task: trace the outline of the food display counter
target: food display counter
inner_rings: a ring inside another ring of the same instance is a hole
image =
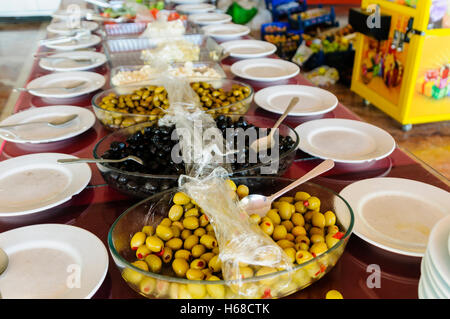
[[[450,99],[448,94],[449,82],[448,78],[450,58],[448,54],[448,48],[450,33],[447,23],[449,13],[448,2],[442,1],[418,1],[415,7],[395,2],[383,1],[363,1],[361,6],[363,11],[374,6],[378,6],[381,17],[389,19],[390,23],[381,27],[385,29],[379,31],[388,34],[386,38],[378,39],[366,32],[359,30],[355,47],[356,53],[352,81],[352,90],[381,110],[402,124],[404,130],[408,130],[415,124],[450,120]]]
[[[418,290],[421,258],[401,255],[387,251],[372,245],[353,234],[350,238],[343,254],[333,269],[322,278],[310,286],[287,297],[300,299],[309,298],[323,299],[329,290],[338,290],[346,298],[400,298],[413,299],[418,298]],[[63,224],[77,226],[93,233],[108,247],[108,232],[113,224],[123,212],[139,201],[113,189],[105,182],[96,166],[92,166],[92,176],[89,183],[83,191],[66,202],[56,207],[34,214],[10,217],[0,217],[0,233],[25,226],[37,224]],[[312,181],[338,193],[348,185],[364,179],[380,177],[397,177],[428,183],[449,192],[450,188],[447,180],[405,151],[397,147],[389,156],[377,161],[352,165],[339,165]],[[38,153],[65,153],[81,158],[92,158],[93,149],[97,142],[109,133],[97,119],[92,128],[78,136],[62,141],[40,144],[20,144],[4,141],[1,146],[1,161],[24,155]],[[109,252],[109,265],[105,280],[93,297],[113,299],[126,298],[144,298],[128,287]],[[251,86],[255,92],[274,85],[296,84],[310,86],[311,84],[301,73],[289,79],[272,82],[255,81],[238,78],[231,73],[230,68],[238,59],[229,56],[221,62],[227,78],[241,81]],[[360,121],[358,117],[343,105],[339,103],[335,109],[325,114],[308,117],[288,117],[284,124],[294,127],[315,119],[348,119]],[[308,172],[322,160],[297,150],[293,164],[283,176],[292,179],[298,178]],[[15,113],[28,109],[61,104],[57,99],[34,96],[27,92],[22,92],[16,104]],[[64,104],[71,105],[93,110],[91,100],[98,91],[80,97],[65,99]],[[246,115],[277,119],[276,115],[259,108],[253,101]],[[42,76],[53,73],[41,68],[37,59],[33,66],[27,83]],[[374,264],[380,266],[380,285],[375,287],[368,284]],[[109,79],[111,66],[107,64],[91,70]],[[51,50],[41,46],[37,53],[41,54]],[[96,45],[94,49],[98,52],[104,51],[102,45]],[[107,80],[102,90],[108,89],[110,85]],[[278,59],[274,54],[269,58]]]

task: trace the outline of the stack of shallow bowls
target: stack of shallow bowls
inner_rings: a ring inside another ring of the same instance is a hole
[[[447,217],[440,220],[433,228],[430,235],[425,255],[422,260],[421,267],[421,275],[419,283],[419,289],[418,293],[420,299],[450,299],[450,216]]]

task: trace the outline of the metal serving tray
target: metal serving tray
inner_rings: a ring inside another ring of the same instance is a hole
[[[145,31],[147,27],[147,22],[129,22],[131,23],[107,24],[102,25],[101,32],[103,37],[106,38],[129,37],[137,37],[141,35]],[[185,27],[185,35],[195,34],[199,34],[201,30],[198,26],[190,22],[185,20],[183,23]]]
[[[226,78],[226,75],[219,63],[211,61],[200,61],[198,62],[193,62],[193,68],[196,69],[202,67],[208,67],[215,70],[219,75],[222,79]],[[111,69],[110,76],[110,87],[116,87],[112,82],[113,77],[120,72],[127,71],[134,71],[142,69],[142,65],[124,65],[122,66],[118,66]],[[173,68],[179,67],[183,67],[185,63],[180,62],[170,64]],[[208,80],[208,78],[191,77],[190,80],[195,81]],[[134,85],[134,84],[138,85],[140,83],[131,83],[125,85]],[[218,78],[210,78],[214,80]]]
[[[103,42],[104,51],[107,56],[112,67],[127,65],[143,65],[145,64],[141,57],[142,50],[155,49],[158,44],[167,40],[167,38],[152,38],[154,39],[134,37],[132,38],[113,38],[105,39]],[[223,54],[223,48],[212,38],[202,34],[194,34],[190,35],[185,35],[180,38],[200,46],[200,52],[198,61],[217,61]]]

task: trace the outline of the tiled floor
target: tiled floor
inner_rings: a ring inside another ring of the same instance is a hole
[[[18,93],[13,91],[13,87],[22,87],[28,77],[33,61],[33,55],[37,49],[39,40],[45,37],[45,29],[48,23],[46,22],[24,22],[22,23],[0,23],[0,37],[1,41],[0,48],[0,117],[2,118],[12,112]]]
[[[399,145],[409,151],[443,175],[450,179],[450,122],[444,122],[416,125],[408,132],[403,132],[396,122],[373,106],[365,106],[361,98],[340,83],[328,89],[337,95],[340,101],[364,120],[380,127],[391,133]],[[34,22],[30,23],[10,24],[0,23],[0,37],[1,41],[0,50],[0,117],[5,117],[11,113],[18,93],[13,92],[11,88],[23,86],[26,80],[33,61],[32,56],[38,45],[38,40],[45,36],[45,29],[47,22]],[[337,12],[341,13],[339,21],[345,24],[345,20],[342,16],[348,9],[338,7]]]

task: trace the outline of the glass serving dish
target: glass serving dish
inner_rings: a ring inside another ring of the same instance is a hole
[[[117,77],[122,72],[135,72],[140,70],[145,66],[141,65],[126,65],[122,66],[118,66],[111,69],[110,76],[110,86],[112,87],[128,85],[138,85],[139,83],[143,83],[140,78],[135,80],[132,78],[127,79],[124,83],[118,82]],[[192,62],[192,68],[194,71],[200,69],[208,68],[214,71],[218,74],[218,78],[212,78],[195,76],[187,77],[191,81],[201,81],[215,79],[225,79],[226,75],[219,63],[211,61],[199,61],[197,62]],[[180,62],[170,64],[173,69],[181,68],[185,67],[186,63]]]
[[[130,240],[132,236],[146,225],[156,226],[167,214],[169,210],[169,204],[177,189],[172,189],[159,193],[136,204],[124,212],[114,223],[110,229],[108,236],[108,244],[112,257],[122,276],[129,286],[138,293],[148,298],[168,298],[172,299],[195,298],[223,298],[227,299],[268,297],[277,298],[287,296],[307,287],[323,277],[334,267],[343,253],[353,228],[354,222],[354,216],[351,208],[343,198],[331,190],[313,183],[305,183],[283,196],[292,196],[298,191],[304,191],[321,199],[321,211],[332,210],[336,215],[336,223],[344,234],[342,238],[330,249],[305,263],[295,265],[289,270],[284,270],[261,276],[247,278],[242,280],[241,287],[253,287],[254,295],[250,296],[239,295],[237,287],[238,281],[224,280],[215,281],[197,280],[190,280],[176,277],[170,270],[160,273],[155,273],[142,270],[131,264],[136,260],[136,252],[130,248]],[[271,195],[274,191],[288,185],[293,180],[277,177],[242,177],[233,179],[237,185],[244,184],[249,187],[251,193]],[[216,290],[224,291],[224,294],[213,294]]]
[[[120,192],[134,197],[145,198],[178,185],[178,179],[179,175],[161,175],[132,172],[125,171],[114,167],[106,163],[97,163],[97,166],[105,181],[113,188]],[[294,142],[293,146],[288,150],[280,154],[277,160],[271,164],[276,168],[271,174],[266,174],[273,176],[281,176],[287,171],[294,161],[299,141],[299,137],[295,130],[282,123],[279,128],[279,134],[283,136],[290,136]],[[102,138],[95,146],[93,152],[94,158],[99,158],[109,149],[112,142],[125,142],[129,136],[138,131],[142,131],[147,126],[157,125],[157,121],[143,123],[126,128],[118,130]],[[260,176],[265,174],[268,166],[272,163],[256,163],[233,172],[231,176]],[[242,116],[250,123],[262,128],[272,128],[277,120],[271,119],[259,116],[226,115],[236,121]]]
[[[139,36],[146,30],[148,22],[131,22],[129,23],[107,24],[102,25],[103,36],[107,38],[128,37],[134,37]],[[198,27],[194,24],[186,20],[182,20],[186,30],[185,33],[186,35],[191,34],[198,34],[199,32]]]
[[[162,112],[158,115],[146,114],[146,115],[107,110],[99,106],[102,100],[102,99],[112,93],[119,95],[128,94],[145,86],[143,85],[131,85],[116,87],[103,91],[95,95],[92,99],[93,110],[100,122],[109,130],[116,130],[144,122],[153,121],[163,116]],[[232,103],[227,106],[207,110],[206,112],[212,114],[246,114],[250,106],[253,99],[254,92],[251,86],[242,82],[226,79],[220,79],[216,80],[203,81],[209,83],[216,88],[222,88],[226,91],[231,90],[233,85],[238,85],[246,87],[250,90],[250,94],[245,99]],[[150,84],[159,85],[155,82],[151,83],[151,81],[146,84]]]
[[[123,65],[141,65],[146,64],[141,55],[144,50],[148,50],[156,48],[161,43],[170,39],[166,38],[150,38],[126,37],[124,38],[106,38],[103,42],[104,51],[110,62],[112,67]],[[202,34],[190,34],[178,37],[171,39],[181,39],[196,45],[200,48],[199,56],[197,61],[218,61],[223,54],[223,48],[213,39]],[[175,61],[178,62],[188,62],[186,61]]]

